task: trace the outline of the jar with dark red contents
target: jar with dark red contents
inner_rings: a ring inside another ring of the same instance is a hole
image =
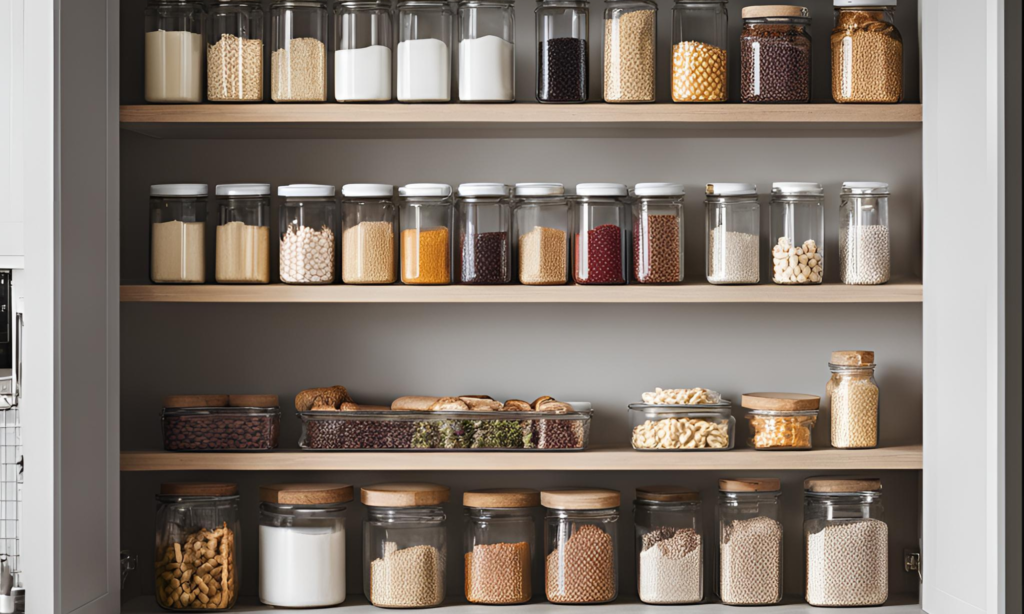
[[[457,205],[459,221],[460,281],[464,284],[505,284],[511,281],[511,204],[508,187],[500,183],[468,183],[459,185]]]
[[[741,97],[742,102],[783,103],[805,103],[810,101],[811,61],[811,39],[808,28],[811,22],[808,9],[804,7],[782,5],[748,6],[741,11],[744,23],[740,41]]]
[[[628,244],[628,191],[625,185],[612,183],[586,183],[577,185],[573,247],[574,259],[574,279],[577,284],[623,284],[626,280],[626,251]]]
[[[281,414],[277,395],[172,395],[165,397],[161,420],[165,451],[243,451],[276,449],[278,445]]]
[[[683,247],[684,225],[683,210],[684,190],[682,184],[668,183],[640,183],[635,186],[632,223],[633,229],[633,273],[637,282],[644,284],[681,283],[684,277],[683,266],[684,251]]]

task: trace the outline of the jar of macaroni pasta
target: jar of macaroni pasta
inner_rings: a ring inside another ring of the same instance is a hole
[[[392,99],[392,55],[394,35],[390,0],[343,0],[334,5],[334,41],[335,99],[339,102],[386,102]]]
[[[715,591],[723,603],[730,605],[764,605],[780,603],[783,592],[783,530],[780,501],[781,487],[780,480],[773,478],[752,478],[748,479],[723,479],[719,481],[719,495],[716,511],[717,536],[719,544],[717,549]]]
[[[604,102],[618,103],[654,102],[656,83],[656,51],[657,35],[656,30],[657,4],[654,0],[607,0],[604,15]]]
[[[451,97],[451,47],[453,40],[453,12],[447,0],[400,0],[398,4],[397,89],[398,102],[448,102]]]
[[[215,0],[210,5],[207,53],[207,97],[212,102],[261,102],[263,97],[264,17],[260,2],[256,0]]]
[[[697,603],[703,601],[703,560],[704,544],[700,492],[675,486],[647,486],[637,488],[634,504],[634,517],[636,537],[637,583],[640,601],[650,604],[684,604]]]
[[[342,243],[342,281],[347,284],[393,284],[397,277],[396,256],[397,248],[395,240],[397,221],[397,209],[393,201],[394,186],[387,184],[346,184],[342,189],[343,198]]]
[[[756,185],[741,183],[713,183],[706,185],[706,216],[707,256],[706,260],[707,280],[712,284],[758,284],[760,277],[760,210]]]
[[[536,549],[535,538],[537,530],[535,519],[540,509],[540,492],[532,489],[498,488],[464,492],[465,524],[464,558],[465,570],[465,597],[470,603],[491,604],[517,604],[529,602],[532,597],[532,582]]]
[[[150,276],[152,283],[204,283],[206,278],[205,251],[205,230],[207,211],[208,186],[204,184],[164,184],[150,186],[151,251]]]
[[[536,65],[536,99],[542,103],[582,103],[588,101],[589,89],[589,0],[538,0],[536,11],[536,37],[538,47]]]
[[[454,225],[454,208],[451,185],[443,184],[420,183],[407,185],[399,188],[401,231],[401,281],[406,284],[423,285],[440,285],[452,283],[452,249]]]
[[[216,231],[216,241],[215,278],[218,283],[269,283],[270,279],[270,184],[225,184],[215,186],[219,212],[219,221]]]
[[[629,215],[628,202],[628,191],[625,185],[612,183],[586,183],[576,185],[573,251],[574,255],[574,278],[577,284],[621,284],[626,283]]]
[[[728,102],[727,26],[728,22],[727,0],[676,0],[672,10],[672,36],[671,93],[673,102]]]
[[[817,183],[787,182],[777,182],[773,184],[770,206],[770,236],[773,273],[772,278],[774,283],[784,285],[822,284],[824,276],[824,193],[821,185]]]
[[[614,601],[618,593],[618,528],[620,493],[614,490],[600,489],[559,489],[541,491],[541,504],[546,510],[545,533],[545,588],[548,602],[566,604],[598,604]]]
[[[804,450],[812,448],[812,436],[818,413],[820,396],[795,393],[749,393],[742,396],[742,406],[748,410],[747,415],[751,436],[748,444],[753,448],[760,450]]]
[[[458,189],[457,212],[459,223],[460,281],[464,284],[502,284],[511,282],[511,207],[508,187],[499,183],[470,183],[460,185]]]
[[[890,279],[891,265],[890,235],[888,212],[889,184],[882,182],[843,182],[840,203],[839,251],[840,255],[840,275],[842,283],[854,285],[875,285],[887,283]]]
[[[810,18],[808,8],[786,5],[759,5],[742,8],[743,25],[740,42],[740,93],[742,102],[755,103],[805,103],[810,101],[811,63],[811,37],[809,32]]]
[[[280,208],[279,232],[280,248],[280,280],[287,284],[329,284],[335,281],[337,223],[338,209],[335,197],[336,186],[311,184],[294,184],[278,187],[278,195],[284,199]]]
[[[639,183],[634,187],[633,214],[633,271],[636,281],[643,284],[666,284],[682,282],[684,275],[684,221],[683,210],[684,192],[682,184],[672,183]]]
[[[270,6],[271,25],[271,99],[276,102],[326,102],[327,88],[327,57],[326,50],[328,26],[327,2],[319,0],[278,0]]]
[[[513,102],[515,98],[515,35],[514,4],[512,0],[460,0],[458,7],[459,39],[458,65],[459,69],[459,100],[465,102]]]
[[[901,101],[903,96],[903,40],[894,23],[894,16],[897,0],[835,0],[835,25],[831,35],[832,94],[835,101],[841,103],[896,103]]]
[[[203,84],[202,75],[205,19],[206,15],[203,2],[183,0],[149,0],[145,10],[145,43],[144,47],[145,81],[145,101],[153,103],[197,103],[202,101]]]
[[[832,375],[827,385],[827,395],[831,402],[831,442],[833,447],[851,449],[876,448],[879,440],[879,388],[874,378],[875,356],[873,351],[837,351],[832,353],[829,366]]]
[[[520,283],[526,285],[565,285],[569,279],[569,203],[561,183],[520,183],[515,185],[514,224],[516,262],[518,266]]]

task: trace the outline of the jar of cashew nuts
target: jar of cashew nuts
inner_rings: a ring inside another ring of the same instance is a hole
[[[629,405],[632,431],[631,440],[633,448],[639,450],[728,450],[734,447],[735,420],[731,414],[731,403],[721,399],[718,403],[698,405],[657,405],[646,403]]]
[[[742,396],[742,406],[749,411],[746,416],[750,426],[749,446],[759,450],[806,450],[812,448],[812,434],[816,422],[820,400],[819,396],[795,393],[749,393]]]

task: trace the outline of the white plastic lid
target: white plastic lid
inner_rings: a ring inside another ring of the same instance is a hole
[[[517,183],[515,186],[515,194],[518,196],[559,196],[564,195],[564,185],[560,183]]]
[[[897,7],[897,0],[834,0],[834,7]]]
[[[459,185],[458,190],[460,196],[495,196],[493,197],[507,196],[508,192],[508,188],[505,184],[499,183],[467,183]]]
[[[451,186],[447,184],[431,183],[415,183],[400,187],[399,192],[400,196],[427,197],[446,197],[451,195],[452,191]]]
[[[793,195],[823,195],[823,189],[821,184],[810,182],[776,182],[772,184],[772,194]]]
[[[884,182],[875,182],[856,181],[852,182],[843,182],[842,189],[843,193],[862,194],[887,194],[889,191],[889,184]]]
[[[278,187],[278,196],[293,197],[330,197],[335,195],[336,190],[335,186],[330,185],[308,184],[293,184]]]
[[[681,196],[685,194],[684,189],[682,184],[674,183],[637,183],[634,188],[634,193],[638,196]]]
[[[628,191],[625,185],[614,183],[583,183],[576,186],[576,194],[580,196],[628,196]]]
[[[349,197],[389,198],[393,196],[394,190],[394,186],[389,184],[378,184],[359,183],[355,184],[347,184],[342,187],[342,196]]]
[[[237,184],[225,184],[217,185],[215,189],[216,196],[261,196],[270,194],[270,184],[248,183],[241,183]]]
[[[706,186],[706,195],[713,196],[728,196],[753,195],[757,195],[757,188],[755,184],[745,183],[708,183]]]
[[[150,192],[151,196],[208,196],[208,186],[205,184],[160,184],[158,185],[151,185]]]

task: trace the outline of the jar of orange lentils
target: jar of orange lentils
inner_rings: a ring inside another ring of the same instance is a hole
[[[401,281],[406,284],[423,285],[442,285],[451,283],[452,255],[452,243],[454,220],[454,206],[451,186],[446,184],[419,183],[404,186],[399,189],[401,238]]]

